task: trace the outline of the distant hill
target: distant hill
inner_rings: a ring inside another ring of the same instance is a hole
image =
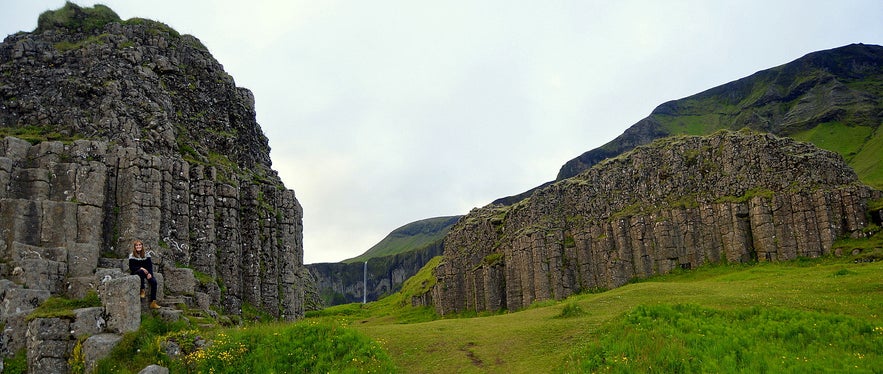
[[[400,227],[394,230],[383,239],[369,249],[363,254],[353,258],[342,261],[344,263],[364,262],[372,258],[388,256],[402,253],[425,247],[435,242],[441,241],[450,228],[457,222],[461,216],[448,216],[425,219],[413,222]]]
[[[883,116],[883,47],[875,45],[853,44],[843,47],[811,53],[784,65],[760,71],[749,76],[682,99],[666,102],[655,108],[650,115],[631,126],[624,133],[598,148],[588,151],[564,164],[559,171],[556,182],[572,177],[605,159],[617,156],[639,145],[647,144],[656,139],[674,135],[707,135],[721,129],[737,130],[747,128],[811,142],[820,147],[840,154],[857,173],[862,182],[876,188],[883,188],[883,134],[879,129]],[[535,190],[553,183],[548,182],[530,191],[496,200],[496,204],[510,205],[527,197]]]
[[[319,309],[323,307],[362,301],[375,301],[386,295],[399,291],[405,281],[414,275],[431,259],[442,254],[444,237],[461,216],[450,216],[425,219],[407,224],[393,231],[382,240],[360,256],[338,263],[319,263],[306,265],[316,285],[315,294],[307,299],[307,310]],[[368,262],[366,271],[364,262]],[[364,280],[367,276],[367,288]]]

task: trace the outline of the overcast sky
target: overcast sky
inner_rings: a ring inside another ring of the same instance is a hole
[[[255,94],[258,121],[270,142],[273,166],[304,207],[304,262],[336,262],[360,255],[394,229],[422,218],[463,214],[498,198],[519,193],[553,179],[564,162],[611,140],[665,101],[678,99],[793,60],[811,52],[854,43],[883,44],[883,0],[782,1],[762,0],[706,1],[413,1],[337,1],[209,0],[77,1],[79,5],[107,4],[124,19],[136,17],[154,19],[200,39],[237,83]],[[3,35],[34,30],[39,13],[64,6],[63,0],[0,0],[0,25]]]

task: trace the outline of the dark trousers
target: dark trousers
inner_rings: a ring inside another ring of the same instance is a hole
[[[149,301],[153,301],[156,300],[157,282],[155,276],[151,275],[150,279],[145,278],[147,277],[140,271],[136,273],[140,277],[141,283],[141,289],[145,289],[145,281],[149,282],[150,288],[150,296]]]

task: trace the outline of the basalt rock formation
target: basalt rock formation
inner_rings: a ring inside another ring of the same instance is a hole
[[[128,274],[121,271],[134,239],[141,239],[153,254],[158,279],[164,279],[161,294],[184,298],[168,300],[166,306],[181,302],[238,316],[246,304],[285,320],[303,316],[303,293],[309,276],[302,264],[302,210],[292,190],[286,188],[272,168],[267,140],[255,119],[254,99],[249,90],[236,86],[233,79],[194,36],[181,35],[160,22],[141,19],[120,20],[108,7],[81,8],[69,2],[64,8],[41,14],[37,30],[9,35],[0,46],[0,274],[3,322],[7,324],[2,341],[18,341],[27,328],[8,321],[33,309],[49,296],[80,297],[95,289],[104,297],[116,297],[102,291],[102,285]],[[104,308],[98,318],[113,324],[112,311]],[[127,326],[98,332],[125,332],[132,328]],[[35,359],[33,368],[40,368],[42,361]],[[63,367],[51,366],[50,371],[63,371]]]
[[[868,220],[866,209],[869,199],[880,199],[880,192],[860,184],[854,171],[837,154],[786,138],[747,132],[719,132],[707,137],[688,136],[664,139],[601,162],[575,176],[536,190],[530,197],[510,206],[490,205],[472,211],[453,227],[445,240],[444,261],[434,270],[438,281],[430,294],[439,314],[468,310],[517,310],[539,300],[560,299],[581,291],[618,287],[634,279],[665,273],[677,268],[693,268],[707,263],[791,260],[800,256],[815,257],[832,253],[832,243],[841,236],[861,236]]]

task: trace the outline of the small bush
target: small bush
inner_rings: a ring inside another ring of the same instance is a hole
[[[570,303],[565,305],[562,309],[561,313],[556,317],[561,318],[569,318],[578,317],[586,315],[586,312],[578,304],[574,303]]]

